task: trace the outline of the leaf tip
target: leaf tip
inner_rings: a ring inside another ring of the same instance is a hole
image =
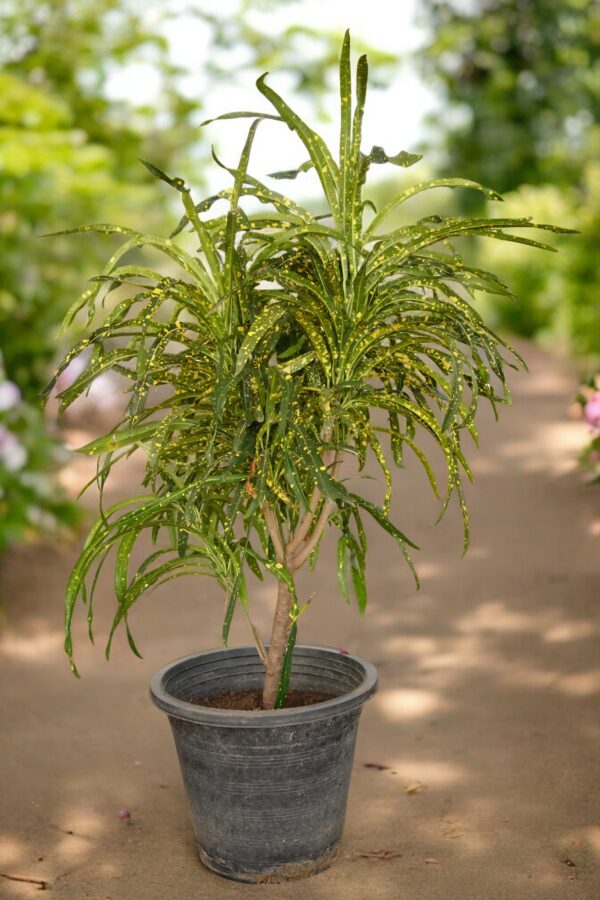
[[[266,78],[269,74],[269,72],[267,71],[263,73],[257,78],[255,85],[260,91],[262,87]]]

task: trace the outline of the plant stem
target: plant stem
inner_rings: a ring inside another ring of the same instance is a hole
[[[264,680],[262,701],[263,709],[273,709],[276,701],[282,666],[290,629],[293,623],[290,615],[293,607],[293,600],[287,585],[279,580],[278,585],[277,599],[267,659],[267,666]]]
[[[268,532],[274,547],[277,560],[286,566],[292,576],[303,565],[317,545],[335,505],[331,501],[326,500],[311,533],[310,531],[322,494],[316,488],[311,498],[309,507],[295,533],[286,544],[282,535],[277,518],[266,502],[263,507],[263,514]],[[293,599],[285,582],[279,581],[269,649],[267,654],[262,703],[263,709],[273,709],[276,702],[285,653],[291,628],[294,623],[291,615],[293,608]],[[339,455],[334,451],[328,451],[322,455],[324,464],[329,466],[333,462],[332,473],[334,477],[341,460]]]

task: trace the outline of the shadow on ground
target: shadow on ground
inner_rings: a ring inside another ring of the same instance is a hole
[[[584,426],[564,420],[573,384],[552,359],[530,348],[531,376],[515,376],[515,407],[505,411],[499,426],[485,416],[480,451],[471,453],[477,484],[469,492],[474,542],[465,560],[460,560],[461,526],[455,510],[433,529],[437,509],[417,465],[410,465],[396,476],[397,493],[392,517],[422,548],[417,560],[423,586],[418,594],[392,543],[371,532],[370,607],[364,621],[338,597],[331,544],[326,544],[317,576],[302,582],[304,594],[319,591],[302,626],[301,641],[348,647],[377,663],[381,689],[363,713],[345,836],[336,866],[305,883],[259,888],[227,882],[204,870],[197,860],[167,722],[147,700],[147,679],[166,660],[218,645],[222,600],[216,587],[206,580],[179,581],[142,600],[131,621],[145,660],[135,660],[121,640],[109,665],[85,640],[85,622],[77,624],[76,643],[83,681],[72,679],[62,655],[61,596],[74,549],[28,548],[4,560],[5,623],[0,651],[3,781],[0,817],[0,872],[47,880],[54,895],[72,900],[180,900],[269,894],[275,898],[378,898],[410,900],[595,900],[600,896],[600,733],[599,494],[584,485],[572,462],[577,448],[585,439]],[[105,636],[113,602],[108,571],[98,596],[98,644]],[[257,625],[266,627],[272,596],[258,584],[252,602]],[[36,884],[0,879],[0,897],[34,897]],[[249,642],[242,622],[236,622],[232,644]],[[73,484],[85,474],[80,464],[69,475]],[[132,813],[128,822],[117,817],[123,807]],[[376,498],[378,487],[370,481],[365,488]]]

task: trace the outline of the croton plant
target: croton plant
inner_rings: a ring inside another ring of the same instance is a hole
[[[101,492],[115,464],[138,449],[146,456],[142,494],[101,510],[70,577],[66,593],[66,649],[74,671],[71,630],[76,600],[85,602],[91,637],[94,589],[103,561],[114,550],[116,609],[106,650],[108,656],[115,631],[122,623],[133,653],[138,653],[127,619],[132,606],[144,592],[175,577],[203,574],[217,578],[226,595],[222,640],[226,642],[236,606],[246,617],[265,669],[263,708],[281,707],[286,695],[298,621],[306,606],[296,593],[295,575],[306,562],[315,563],[324,532],[335,531],[340,592],[348,602],[353,594],[361,614],[366,610],[367,518],[392,536],[410,569],[412,542],[389,517],[392,489],[391,465],[401,467],[405,451],[416,454],[444,511],[455,494],[463,512],[466,548],[469,530],[461,480],[472,477],[460,443],[465,432],[476,441],[475,419],[481,397],[494,407],[509,400],[504,367],[523,364],[519,356],[488,328],[472,304],[478,291],[510,296],[510,289],[493,274],[468,264],[451,245],[452,238],[480,236],[545,248],[545,244],[514,232],[518,229],[566,230],[526,219],[431,216],[392,228],[386,223],[412,196],[433,188],[470,188],[498,201],[496,192],[464,178],[447,178],[401,186],[379,210],[362,196],[371,166],[385,164],[406,169],[421,158],[404,150],[389,156],[379,145],[366,152],[361,139],[368,75],[367,57],[360,57],[352,84],[349,34],[345,34],[340,59],[340,138],[336,154],[260,76],[256,87],[273,111],[228,113],[217,118],[252,120],[237,166],[214,160],[231,175],[232,186],[197,203],[185,182],[145,163],[150,172],[179,193],[185,214],[169,238],[102,223],[73,230],[123,234],[127,238],[65,317],[67,328],[86,309],[89,334],[66,355],[56,375],[85,350],[89,353],[84,371],[59,396],[64,410],[108,369],[122,377],[130,396],[125,417],[111,432],[80,449],[98,456],[97,483]],[[251,151],[258,127],[292,129],[309,158],[299,168],[270,174],[269,179],[291,179],[312,168],[320,181],[322,211],[318,216],[249,173]],[[247,572],[277,585],[271,635],[262,637],[252,622]],[[344,460],[354,456],[361,472],[371,454],[376,459],[385,485],[380,505],[369,501],[344,478]],[[422,436],[433,438],[445,463],[448,482],[439,489]],[[167,273],[140,264],[139,251],[148,248],[163,254]],[[131,571],[132,549],[147,532],[151,539],[144,561]],[[188,229],[198,246],[188,251],[174,238]]]

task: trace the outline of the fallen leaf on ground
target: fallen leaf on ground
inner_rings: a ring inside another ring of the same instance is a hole
[[[379,850],[374,850],[359,854],[361,857],[369,859],[382,860],[387,860],[401,856],[401,854],[385,849]]]
[[[570,867],[576,867],[576,863],[568,857],[564,857],[562,861],[564,864]]]
[[[423,860],[426,864],[430,864],[441,865],[440,861],[436,858],[432,857],[424,857]]]
[[[388,770],[390,767],[386,765],[378,763],[365,763],[362,765],[366,768],[374,769],[379,771]]]
[[[426,788],[425,784],[419,781],[416,781],[404,787],[404,792],[411,795],[416,794],[422,791]]]

